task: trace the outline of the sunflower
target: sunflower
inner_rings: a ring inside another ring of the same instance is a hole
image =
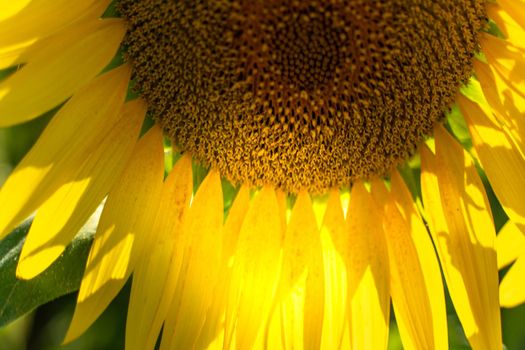
[[[132,282],[126,329],[126,349],[153,349],[160,335],[160,349],[221,348],[352,348],[379,349],[387,347],[391,304],[405,349],[448,348],[444,280],[467,339],[473,349],[502,349],[497,270],[524,252],[521,233],[525,228],[524,125],[525,101],[525,4],[524,0],[252,1],[83,0],[74,2],[62,0],[0,1],[0,69],[9,76],[0,81],[0,125],[5,127],[31,120],[60,105],[35,145],[7,179],[0,191],[0,239],[36,211],[18,262],[17,278],[32,279],[51,265],[101,203],[105,203],[86,265],[66,343],[78,337],[95,321],[131,276]],[[502,304],[509,305],[524,300],[521,278],[525,259],[521,256],[502,284]],[[480,171],[489,182],[509,218],[496,252],[496,231]],[[166,174],[164,143],[170,142],[176,161]],[[460,143],[453,130],[460,124],[470,132],[467,142]],[[109,6],[116,6],[118,16],[107,15]],[[198,175],[205,168],[209,170],[201,182]]]

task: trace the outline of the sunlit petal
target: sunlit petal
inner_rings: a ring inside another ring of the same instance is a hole
[[[525,255],[521,255],[512,266],[502,280],[500,286],[500,304],[504,307],[514,307],[525,302],[525,280],[523,276],[525,275]]]
[[[219,174],[213,171],[205,179],[199,188],[184,221],[183,232],[187,238],[185,244],[184,259],[175,294],[164,327],[161,345],[161,349],[188,349],[193,348],[204,322],[208,310],[211,306],[214,295],[214,290],[218,283],[222,257],[223,196]]]
[[[362,182],[356,182],[352,188],[347,219],[347,255],[348,303],[351,349],[386,349],[389,328],[390,298],[389,258],[382,225],[382,212],[375,204],[371,194],[367,191]]]
[[[206,317],[206,321],[203,327],[197,343],[197,348],[205,348],[210,345],[213,348],[222,349],[223,342],[225,305],[227,303],[231,278],[233,257],[237,244],[242,223],[244,219],[250,203],[250,194],[247,186],[242,186],[239,191],[229,212],[223,230],[223,250],[221,266],[221,270],[219,274],[221,282],[216,287],[214,293],[215,295]]]
[[[517,258],[525,253],[525,235],[510,219],[500,230],[497,235],[496,244],[498,267],[498,269],[501,269],[515,261]]]
[[[331,191],[329,197],[321,227],[321,240],[323,253],[323,257],[325,288],[325,302],[322,345],[322,349],[337,349],[349,345],[347,318],[347,304],[348,286],[346,266],[348,254],[347,232],[342,208],[338,191]]]
[[[168,311],[168,307],[161,305],[162,295],[169,280],[169,269],[172,264],[174,247],[182,230],[183,219],[188,211],[192,192],[192,177],[191,158],[184,155],[175,165],[163,186],[160,204],[152,231],[156,233],[145,249],[154,254],[144,254],[138,262],[133,274],[133,280],[128,311],[126,327],[126,349],[130,350],[153,349],[160,331],[162,323]],[[162,316],[158,317],[159,312]]]
[[[88,13],[94,16],[99,17],[108,6],[109,0],[76,0],[73,7],[69,0],[33,0],[29,1],[25,0],[19,0],[13,1],[5,0],[0,3],[0,48],[12,45],[18,43],[31,42],[50,35],[66,27],[73,22],[78,20],[83,17]]]
[[[125,66],[99,77],[79,92],[69,101],[64,106],[51,121],[29,153],[23,159],[4,184],[0,192],[0,205],[3,209],[0,213],[0,237],[4,236],[34,211],[52,194],[63,184],[74,180],[74,176],[89,155],[97,148],[114,124],[120,115],[119,111],[123,103],[130,74],[129,67]]]
[[[108,64],[115,54],[125,33],[125,26],[122,20],[106,20],[101,22],[99,29],[92,32],[58,53],[54,52],[22,67],[21,69],[0,83],[0,126],[4,127],[30,120],[49,110],[64,101],[96,76]],[[32,103],[26,103],[29,98]]]
[[[421,179],[424,203],[443,270],[453,303],[466,335],[473,348],[480,349],[495,349],[501,347],[501,335],[498,299],[498,281],[496,255],[494,246],[495,234],[489,206],[482,183],[470,157],[442,126],[436,126],[435,131],[436,156],[425,146],[421,147],[422,173]]]
[[[63,251],[78,231],[95,210],[116,182],[134,147],[146,112],[144,104],[141,100],[127,104],[124,108],[120,119],[100,145],[79,169],[73,181],[64,185],[41,205],[32,224],[19,259],[17,277],[27,279],[32,278],[48,267]]]
[[[157,210],[161,193],[164,168],[163,161],[162,134],[159,128],[155,126],[138,142],[130,160],[121,177],[108,196],[88,259],[78,296],[76,308],[65,341],[68,342],[76,338],[88,328],[109,304],[126,282],[143,250],[145,244],[155,233],[151,229]]]
[[[522,199],[525,198],[525,177],[520,175],[525,173],[525,160],[516,146],[512,141],[507,134],[503,132],[499,126],[476,104],[462,96],[458,96],[458,103],[461,109],[470,132],[473,144],[477,152],[479,159],[495,193],[506,212],[513,222],[525,229],[525,203]]]
[[[277,293],[277,299],[278,303],[273,310],[273,317],[281,318],[282,338],[281,343],[285,344],[285,348],[290,347],[297,347],[307,349],[318,349],[320,345],[324,310],[324,288],[321,244],[311,201],[307,193],[299,193],[291,214],[287,228],[283,245],[283,262],[280,282]]]
[[[441,278],[441,272],[433,246],[427,231],[415,209],[414,203],[403,181],[397,172],[392,174],[391,190],[390,194],[381,181],[372,182],[372,191],[384,206],[383,218],[385,234],[390,258],[391,294],[397,323],[405,348],[424,349],[448,349],[446,311],[443,286]]]
[[[525,152],[525,99],[517,93],[515,89],[506,83],[500,75],[491,66],[475,60],[474,66],[484,95],[490,107],[485,114],[491,121],[500,125],[503,130],[508,133],[513,141],[522,153]],[[485,100],[480,101],[472,101],[479,105],[475,109],[487,110]],[[472,79],[470,84],[472,88],[476,88],[476,82]]]
[[[234,258],[231,283],[226,311],[224,348],[231,348],[234,343],[236,348],[250,348],[255,342],[256,338],[268,316],[275,292],[281,265],[281,238],[283,234],[282,222],[280,218],[278,201],[274,190],[269,187],[264,187],[252,200],[240,230],[237,247]]]
[[[487,3],[487,13],[491,19],[495,21],[499,28],[505,36],[507,41],[513,45],[522,49],[525,49],[525,32],[519,22],[517,22],[515,18],[512,18],[517,16],[513,13],[506,10],[500,5],[506,5],[510,2],[504,2],[500,4],[496,3]],[[525,19],[523,16],[521,20]]]

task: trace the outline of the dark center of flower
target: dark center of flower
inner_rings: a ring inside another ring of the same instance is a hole
[[[199,161],[216,169],[233,182],[254,185],[270,184],[289,192],[305,189],[314,192],[347,185],[356,179],[385,174],[409,157],[453,103],[459,86],[468,80],[472,72],[472,58],[478,48],[477,34],[485,25],[484,0],[282,0],[119,0],[119,9],[129,25],[126,43],[128,59],[132,64],[136,86],[148,103],[151,114],[181,150],[189,152]]]

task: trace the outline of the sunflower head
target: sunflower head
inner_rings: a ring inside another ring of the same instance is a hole
[[[504,249],[496,259],[495,227],[483,180],[487,178],[509,219],[497,239],[500,247],[525,233],[525,117],[524,64],[525,0],[331,0],[323,1],[303,0],[114,0],[122,18],[103,16],[110,0],[46,0],[0,1],[0,69],[9,68],[10,76],[0,81],[0,126],[27,121],[62,103],[30,153],[20,163],[0,189],[0,237],[4,236],[25,218],[37,212],[17,261],[16,277],[31,280],[67,252],[66,247],[96,208],[102,208],[66,341],[74,340],[95,321],[133,275],[126,330],[127,349],[153,349],[160,339],[160,349],[386,348],[393,309],[403,346],[410,349],[447,349],[447,315],[444,281],[467,339],[474,349],[501,349],[500,304],[510,306],[525,300],[520,284],[525,258],[521,256],[498,289],[498,269],[523,254],[523,248]],[[456,128],[444,116],[470,132],[463,146],[455,139]],[[413,154],[419,155],[406,171],[395,169]],[[171,158],[164,139],[169,138],[178,153]],[[156,123],[150,128],[142,127],[148,112]],[[195,161],[210,169],[202,179]],[[128,93],[131,84],[139,95]]]
[[[137,87],[148,102],[154,118],[182,150],[189,152],[199,161],[218,170],[232,182],[260,186],[266,184],[291,192],[303,191],[322,192],[329,188],[341,187],[355,180],[385,174],[409,157],[453,103],[458,89],[472,75],[472,58],[479,48],[477,34],[487,24],[482,2],[446,0],[424,3],[397,0],[381,1],[201,1],[194,2],[149,0],[135,1],[121,0],[118,7],[130,25],[126,39],[127,57],[133,67]]]

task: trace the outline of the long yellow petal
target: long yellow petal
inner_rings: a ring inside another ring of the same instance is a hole
[[[178,294],[174,298],[166,319],[162,336],[161,349],[192,349],[205,322],[206,314],[212,303],[216,286],[219,281],[219,274],[222,256],[223,197],[219,173],[211,171],[200,186],[193,201],[185,221],[183,230],[187,238],[183,269],[179,277]]]
[[[525,196],[525,177],[521,175],[525,173],[525,160],[517,147],[507,134],[503,132],[499,126],[476,104],[462,96],[458,96],[457,100],[470,132],[472,141],[479,159],[497,197],[511,220],[525,230],[525,204],[523,200]]]
[[[434,247],[430,236],[418,212],[411,195],[404,181],[396,170],[391,174],[391,190],[392,198],[402,216],[410,226],[408,230],[416,247],[424,278],[426,287],[428,292],[432,315],[432,320],[434,335],[435,348],[440,349],[447,348],[448,337],[444,336],[448,333],[446,310],[444,295],[444,288],[441,276],[441,271]]]
[[[498,0],[498,4],[509,14],[513,17],[516,22],[525,30],[525,2],[521,0]]]
[[[95,210],[114,184],[130,156],[139,134],[146,110],[145,104],[138,100],[124,106],[121,118],[101,144],[79,169],[73,181],[64,185],[40,206],[30,229],[20,256],[17,271],[17,277],[27,279],[33,278],[47,268],[51,263],[57,259],[85,222]]]
[[[250,194],[248,186],[241,186],[241,187],[233,203],[224,226],[224,258],[229,259],[234,255],[239,237],[240,230],[250,204]]]
[[[50,122],[36,143],[6,181],[0,191],[0,239],[35,210],[61,186],[66,183],[74,180],[74,176],[86,159],[99,145],[120,116],[119,112],[124,100],[129,79],[130,71],[127,65],[108,73],[96,79],[77,94],[67,103],[63,107]]]
[[[339,192],[334,190],[330,192],[321,228],[321,240],[323,252],[323,257],[325,288],[325,301],[322,344],[321,349],[340,349],[349,347],[349,340],[347,336],[345,339],[345,332],[348,337],[346,320],[347,318],[347,304],[348,286],[346,264],[348,253],[347,233],[343,211],[340,200]]]
[[[523,277],[525,274],[525,255],[521,255],[512,266],[502,280],[500,286],[500,304],[504,307],[514,307],[525,302],[525,280]]]
[[[515,261],[520,256],[525,254],[525,234],[510,220],[499,230],[496,241],[496,245],[498,268],[499,270]]]
[[[441,125],[434,129],[436,153],[435,157],[425,145],[421,149],[422,171],[421,180],[424,203],[434,239],[451,297],[468,340],[474,349],[500,349],[502,344],[498,296],[498,280],[496,256],[494,245],[495,235],[488,201],[481,181],[471,158]]]
[[[305,296],[303,312],[304,313],[303,330],[303,340],[305,345],[304,349],[319,349],[322,339],[322,334],[324,315],[324,296],[325,292],[324,283],[324,271],[322,249],[316,221],[312,208],[312,204],[308,196],[305,200],[301,199],[300,205],[303,207],[298,209],[301,231],[305,236],[308,229],[311,230],[310,234],[315,234],[308,237],[303,244],[312,245],[306,249],[310,249],[310,260],[307,267],[308,273],[305,283]]]
[[[78,20],[95,9],[99,10],[96,16],[100,16],[109,4],[110,0],[78,0],[73,4],[67,0],[56,0],[52,1],[46,0],[18,1],[12,1],[6,0],[7,5],[2,3],[0,10],[6,8],[7,12],[0,11],[0,48],[19,43],[33,42],[39,39],[50,35],[66,27],[73,22]]]
[[[223,258],[227,260],[220,263],[223,270],[219,273],[224,284],[216,290],[216,296],[211,307],[208,312],[209,316],[197,341],[198,347],[202,344],[207,345],[214,336],[218,327],[223,320],[219,320],[219,325],[217,323],[217,315],[222,315],[224,311],[225,300],[228,286],[231,271],[230,260],[233,248],[235,250],[236,238],[249,203],[249,192],[248,188],[242,187],[232,207],[224,228],[224,253]],[[174,231],[174,247],[167,277],[158,308],[153,323],[152,330],[148,339],[148,348],[154,345],[162,325],[173,305],[175,312],[179,312],[175,304],[172,305],[172,301],[180,295],[180,289],[182,285],[179,281],[180,274],[184,273],[183,266],[184,254],[187,243],[188,237],[192,232],[186,233],[184,229]],[[215,338],[213,343],[218,344]],[[222,345],[222,339],[219,343]]]
[[[507,11],[500,5],[496,3],[488,3],[486,7],[489,18],[495,21],[498,26],[498,28],[502,31],[506,38],[504,38],[513,45],[522,49],[525,49],[525,45],[524,41],[525,37],[525,31],[517,21],[513,18],[513,14]]]
[[[389,277],[389,258],[382,225],[382,217],[371,195],[361,182],[356,182],[352,187],[347,220],[347,254],[348,300],[351,349],[386,349],[388,339],[390,302]]]
[[[523,83],[525,80],[525,60],[523,56],[523,51],[513,45],[504,39],[499,38],[486,33],[482,33],[481,44],[483,52],[489,64],[503,77],[507,84],[523,95],[525,92],[523,88]]]
[[[209,345],[214,343],[218,348],[222,349],[223,340],[220,335],[224,333],[224,316],[225,308],[228,298],[232,269],[231,264],[237,244],[241,226],[250,203],[250,195],[248,186],[242,186],[239,191],[229,212],[223,230],[223,253],[221,265],[221,270],[219,274],[221,283],[220,282],[214,292],[215,296],[206,317],[206,321],[199,336],[196,348],[200,349],[205,348]]]
[[[372,183],[372,190],[378,201],[384,205],[383,222],[390,260],[391,292],[393,306],[402,341],[405,349],[448,349],[446,311],[443,285],[441,279],[441,273],[431,240],[415,208],[408,191],[399,175],[394,171],[392,178],[392,188],[389,194],[383,182],[377,180]]]
[[[123,20],[102,20],[99,28],[69,47],[64,48],[59,52],[50,52],[44,57],[40,57],[37,61],[29,63],[5,80],[0,83],[0,128],[23,122],[37,117],[65,100],[94,78],[110,61],[115,54],[125,33],[126,29]]]
[[[73,22],[69,25],[61,30],[49,36],[22,42],[13,45],[0,47],[0,69],[3,69],[30,62],[35,62],[62,51],[63,49],[71,46],[100,27],[101,23],[99,19],[99,15],[107,5],[101,0],[96,7],[94,6],[78,20]]]
[[[506,131],[522,152],[525,152],[525,99],[517,93],[513,87],[506,83],[499,73],[491,66],[476,60],[474,64],[475,71],[484,95],[494,114],[495,118],[491,115],[486,115],[490,120],[498,123]],[[475,80],[470,83],[474,86]],[[478,103],[481,101],[472,101]]]
[[[243,349],[249,349],[255,342],[256,338],[268,316],[278,282],[281,262],[281,239],[283,231],[279,207],[275,191],[269,187],[264,187],[252,200],[241,228],[234,259],[231,283],[226,311],[224,348],[228,349],[232,347]]]
[[[168,270],[158,307],[155,313],[150,332],[148,336],[146,348],[150,349],[155,345],[159,333],[166,318],[172,307],[176,307],[172,302],[176,296],[180,294],[179,276],[184,273],[183,269],[183,265],[187,243],[189,239],[188,235],[191,235],[191,232],[186,232],[184,228],[187,214],[189,210],[187,209],[183,215],[178,218],[177,224],[172,233],[172,237],[174,241]],[[160,219],[160,213],[158,218]]]
[[[98,317],[125,284],[142,252],[145,244],[156,233],[151,230],[158,207],[164,171],[162,137],[162,131],[155,125],[137,144],[131,158],[120,179],[111,191],[106,202],[89,256],[79,292],[75,312],[66,336],[65,343],[73,340],[85,331]]]
[[[126,324],[126,349],[131,350],[153,349],[161,329],[162,323],[168,310],[167,306],[161,309],[162,294],[167,283],[169,270],[172,263],[174,247],[182,230],[183,219],[188,211],[193,188],[191,160],[190,156],[183,156],[175,165],[163,186],[163,190],[159,209],[153,229],[155,233],[150,246],[145,247],[154,254],[145,254],[138,262],[133,274],[133,279]],[[156,317],[158,313],[162,313],[163,317]]]
[[[277,299],[281,304],[276,310],[279,317],[279,309],[285,310],[285,318],[282,323],[283,343],[292,348],[315,349],[320,348],[323,321],[324,305],[324,284],[321,245],[317,224],[308,193],[300,193],[292,210],[283,245],[283,263],[280,284],[277,295]]]

